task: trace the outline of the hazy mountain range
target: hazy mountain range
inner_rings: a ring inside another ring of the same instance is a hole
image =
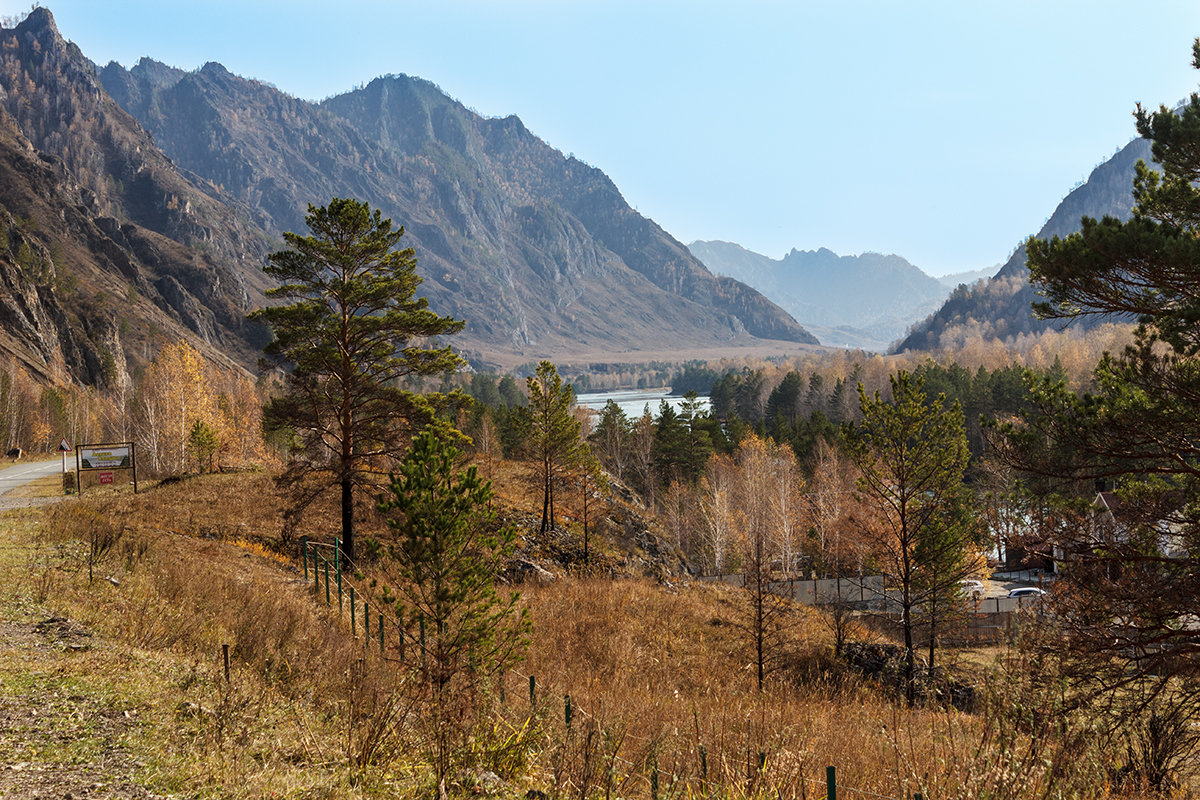
[[[758,290],[785,309],[826,344],[881,351],[903,336],[911,325],[938,309],[954,285],[930,276],[900,256],[871,253],[842,257],[829,250],[803,251],[793,249],[779,261],[725,241],[695,241],[687,246],[712,272],[742,281]],[[973,282],[986,271],[947,277]]]
[[[284,230],[302,230],[306,207],[340,195],[364,199],[407,228],[433,309],[468,322],[454,342],[482,363],[500,355],[526,360],[569,353],[637,351],[646,347],[729,347],[769,339],[800,343],[816,342],[791,316],[751,288],[731,278],[713,276],[685,247],[627,205],[605,173],[560,153],[524,128],[519,118],[483,119],[421,79],[391,75],[317,105],[291,97],[263,83],[235,76],[216,63],[189,73],[145,59],[128,71],[113,63],[101,69],[58,33],[50,11],[37,7],[16,28],[0,30],[0,248],[0,351],[46,378],[72,376],[90,383],[114,382],[168,338],[185,336],[211,354],[252,363],[266,332],[245,322],[244,313],[261,302],[266,282],[260,267]]]

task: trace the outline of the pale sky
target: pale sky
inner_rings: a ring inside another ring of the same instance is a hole
[[[322,99],[391,72],[423,77],[485,116],[517,115],[547,143],[608,173],[630,204],[682,241],[724,239],[777,258],[791,249],[829,248],[841,254],[898,253],[935,276],[999,264],[1025,236],[1036,232],[1066,193],[1135,135],[1131,113],[1137,103],[1171,105],[1196,90],[1200,74],[1190,67],[1192,39],[1200,34],[1200,2],[1015,0],[764,2],[592,0],[349,0],[340,4],[313,0],[60,0],[47,3],[63,35],[101,66],[113,59],[129,68],[143,55],[188,70],[212,60],[304,99]],[[28,12],[30,3],[0,0],[0,15]]]

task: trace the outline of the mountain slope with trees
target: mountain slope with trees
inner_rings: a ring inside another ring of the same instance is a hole
[[[1002,338],[1019,334],[1040,332],[1065,325],[1062,321],[1036,319],[1031,311],[1032,304],[1041,298],[1029,282],[1025,248],[1022,243],[992,279],[969,286],[959,286],[941,308],[913,328],[897,346],[895,351],[934,349],[948,345],[960,344],[970,336],[979,335],[985,338]],[[1150,145],[1144,139],[1136,139],[1118,151],[1114,156],[1095,168],[1084,183],[1073,190],[1058,206],[1037,235],[1039,239],[1068,235],[1079,230],[1083,215],[1099,218],[1109,215],[1124,221],[1131,217],[1134,203],[1131,188],[1137,161],[1150,159]],[[1098,317],[1071,323],[1085,328],[1106,321]]]
[[[75,46],[61,39],[48,10],[37,8],[15,28],[0,30],[0,217],[7,236],[0,238],[0,350],[43,381],[73,381],[115,387],[150,356],[160,341],[187,339],[218,361],[226,354],[247,362],[264,340],[261,330],[245,321],[245,312],[267,283],[258,266],[266,251],[266,235],[179,173],[136,121],[104,94],[90,63]]]
[[[301,228],[307,207],[339,195],[361,198],[407,227],[417,251],[423,293],[437,311],[470,322],[461,347],[512,362],[526,354],[625,352],[655,342],[659,349],[753,345],[765,338],[815,342],[792,318],[750,288],[713,276],[655,224],[629,209],[604,173],[566,158],[526,131],[517,119],[482,120],[422,80],[383,78],[374,87],[409,88],[419,104],[388,109],[391,140],[363,119],[354,122],[211,64],[190,74],[146,59],[129,72],[115,65],[100,70],[59,33],[49,10],[37,7],[12,28],[0,29],[0,220],[9,239],[0,242],[0,357],[43,382],[73,381],[110,387],[126,383],[166,341],[187,340],[212,360],[252,365],[267,337],[264,328],[245,319],[271,283],[261,268],[284,231]],[[424,138],[394,132],[429,130]]]

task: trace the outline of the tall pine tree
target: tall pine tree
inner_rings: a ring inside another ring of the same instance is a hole
[[[530,431],[527,447],[535,465],[535,473],[540,485],[543,501],[540,530],[543,534],[555,523],[555,490],[563,475],[575,462],[580,442],[580,423],[570,412],[575,398],[570,384],[564,384],[554,365],[547,361],[541,361],[534,375],[526,378],[529,395]]]
[[[917,678],[914,634],[920,612],[931,615],[930,628],[936,631],[938,610],[944,614],[961,578],[967,574],[965,553],[974,541],[975,529],[971,516],[964,511],[963,476],[970,460],[962,411],[957,404],[946,406],[944,396],[928,400],[921,380],[901,370],[891,378],[892,400],[884,400],[878,393],[869,397],[859,383],[862,422],[844,429],[848,454],[860,470],[859,490],[878,511],[865,532],[879,567],[895,587],[905,650],[905,695],[910,705],[915,701]]]
[[[341,488],[342,546],[348,560],[355,556],[353,488],[366,477],[370,465],[400,456],[414,428],[425,426],[451,399],[442,394],[416,394],[400,386],[406,377],[442,374],[455,370],[462,361],[447,347],[427,344],[430,338],[461,331],[464,323],[430,312],[427,300],[415,296],[420,282],[413,248],[396,249],[405,232],[358,200],[335,198],[325,208],[310,205],[306,220],[310,235],[283,233],[289,248],[272,254],[263,270],[281,283],[266,294],[288,302],[256,311],[250,318],[267,323],[275,335],[265,352],[290,366],[284,396],[272,399],[266,411],[269,424],[295,430],[305,455],[293,461],[283,480],[293,489],[292,519],[329,487]]]

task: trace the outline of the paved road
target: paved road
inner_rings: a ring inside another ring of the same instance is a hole
[[[0,470],[0,508],[9,508],[23,506],[43,505],[48,503],[57,502],[60,498],[11,498],[5,497],[10,491],[24,484],[43,477],[60,473],[62,468],[61,460],[51,460],[41,462],[19,463],[7,468]]]

